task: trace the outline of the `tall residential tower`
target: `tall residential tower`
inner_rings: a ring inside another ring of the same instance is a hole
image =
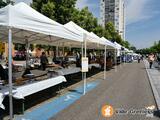
[[[125,15],[124,10],[125,12],[124,8],[125,10],[124,4],[124,0],[101,0],[100,5],[100,22],[103,27],[104,27],[107,22],[112,22],[114,24],[115,28],[117,31],[125,41]]]

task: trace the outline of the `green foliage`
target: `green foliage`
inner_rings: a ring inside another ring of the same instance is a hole
[[[126,45],[124,40],[122,40],[121,36],[118,34],[112,22],[108,22],[105,26],[105,34],[104,35],[107,39],[115,41],[120,44],[122,45]],[[123,42],[124,42],[124,43],[123,44]],[[127,45],[127,47],[128,47],[128,46]]]
[[[4,1],[3,3],[3,0],[0,0],[0,8],[1,8],[7,5]]]
[[[32,0],[31,7],[35,9],[36,11],[41,12],[41,7],[42,9],[43,4],[47,4],[47,0]]]
[[[108,22],[105,26],[105,28],[101,27],[103,26],[98,25],[98,21],[96,17],[94,17],[92,13],[89,11],[88,7],[86,7],[80,10],[75,8],[75,5],[77,0],[33,0],[31,6],[38,11],[50,18],[62,24],[65,24],[69,22],[69,21],[73,21],[74,22],[81,27],[90,32],[94,32],[96,34],[100,37],[105,37],[106,39],[115,41],[120,44],[123,45],[128,48],[130,47],[130,44],[127,42],[122,40],[121,36],[118,34],[112,22]]]
[[[55,4],[52,2],[48,1],[47,3],[42,5],[41,12],[43,14],[48,17],[52,19],[55,19],[55,11],[52,9],[55,9]]]
[[[130,49],[131,46],[129,42],[127,41],[123,41],[122,44],[124,47]]]
[[[157,42],[153,43],[155,44],[149,48],[141,49],[140,49],[135,52],[143,54],[156,53],[160,53],[160,39],[157,44]]]
[[[56,2],[56,7],[55,11],[56,15],[55,13],[57,19],[55,20],[58,22],[62,24],[64,24],[70,21],[71,21],[72,14],[75,9],[76,0],[55,0]]]
[[[130,49],[131,51],[132,49],[135,53],[136,51],[137,50],[135,46],[131,46]]]
[[[6,2],[5,2],[2,0],[0,0],[0,8],[4,7],[9,4],[12,4],[13,6],[14,2],[10,0],[6,0]]]
[[[114,26],[112,22],[108,22],[105,26],[105,29],[108,31],[112,38],[113,40],[116,36],[116,31]]]
[[[62,24],[64,24],[70,21],[72,16],[73,10],[74,12],[76,0],[33,0],[32,4],[31,5],[34,9],[40,12],[48,17],[49,17],[54,20]]]
[[[86,30],[90,32],[94,30],[92,29],[96,29],[94,28],[98,26],[97,22],[98,24],[97,17],[96,19],[90,11],[89,13],[88,7],[86,7],[81,10],[79,10],[75,9],[71,18],[71,20],[75,22],[76,24],[80,26]]]

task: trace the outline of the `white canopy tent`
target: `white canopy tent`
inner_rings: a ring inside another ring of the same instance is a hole
[[[9,87],[10,115],[10,119],[14,118],[13,117],[12,92],[12,43],[13,41],[17,43],[22,43],[26,44],[30,43],[45,44],[54,45],[58,43],[63,43],[60,45],[64,45],[64,43],[69,46],[76,43],[76,45],[80,46],[80,42],[84,41],[83,40],[83,36],[80,36],[74,32],[69,30],[62,25],[50,19],[39,13],[24,3],[20,3],[13,6],[9,5],[1,9],[0,10],[0,39],[6,42],[8,38],[9,48],[9,59],[8,57],[9,63]]]
[[[116,45],[110,41],[103,37],[100,39],[105,42],[108,46],[107,45],[107,49],[117,49]]]
[[[134,51],[133,50],[129,50],[129,53],[134,53]]]
[[[128,53],[129,51],[130,53],[130,50],[126,48],[124,48],[124,51]]]
[[[88,56],[87,55],[86,49],[89,48],[95,48],[95,44],[99,44],[99,40],[96,39],[98,38],[93,37],[90,33],[82,28],[73,22],[71,21],[66,24],[64,26],[70,30],[75,32],[81,36],[83,36],[83,40],[84,44],[83,43],[82,46],[82,56],[83,58],[83,44],[84,46],[85,49],[84,53],[84,57]],[[84,77],[82,73],[82,77],[84,78],[84,93],[85,95],[86,87],[86,72],[84,72]],[[87,44],[87,42],[90,42],[90,44]]]
[[[1,36],[0,39],[3,40],[7,40],[8,36],[8,27],[12,28],[13,40],[14,42],[19,43],[24,43],[25,45],[25,39],[27,38],[29,43],[45,44],[54,45],[58,43],[66,43],[68,46],[69,42],[71,45],[72,43],[74,44],[77,42],[82,42],[83,38],[82,37],[84,36],[80,36],[74,32],[69,30],[62,25],[56,22],[41,14],[26,4],[22,2],[12,6],[13,5],[9,5],[1,9],[0,10],[0,32]]]
[[[111,47],[112,49],[112,45],[110,44],[107,43],[109,42],[103,41],[105,40],[100,38],[92,32],[90,32],[90,33],[82,28],[73,22],[71,21],[63,26],[65,26],[65,27],[72,31],[76,32],[76,33],[81,35],[79,36],[83,35],[83,40],[85,48],[85,55],[84,55],[86,58],[86,48],[95,48],[95,44],[99,46],[98,47],[106,46],[104,47],[105,51],[106,54],[106,47]],[[86,78],[86,72],[84,75],[84,94],[85,94]],[[104,71],[106,71],[106,59],[103,61],[105,61],[104,65],[105,63],[104,69],[105,67]],[[106,78],[104,73],[104,79]],[[89,44],[86,43],[90,42],[89,43]],[[106,57],[107,56],[103,57],[106,58]]]
[[[122,46],[116,42],[113,43],[115,44],[117,49],[121,50]]]
[[[109,43],[108,45],[107,43],[104,39],[103,41],[99,36],[98,37],[95,33],[91,32],[90,31],[90,35],[93,36],[92,39],[96,39],[97,42],[102,46],[106,45],[106,47],[110,47]]]
[[[122,46],[116,42],[113,43],[115,44],[117,51],[117,56],[120,56],[121,54],[121,52]]]
[[[73,31],[78,34],[78,35],[83,37],[83,42],[88,42],[91,44],[86,44],[86,46],[88,49],[92,49],[95,48],[96,44],[97,46],[101,45],[99,39],[98,39],[94,36],[92,35],[87,31],[76,24],[72,21],[69,22],[64,25],[67,29],[68,29],[72,31]]]
[[[91,31],[91,35],[92,35],[100,41],[100,45],[101,44],[105,46],[104,49],[105,50],[104,55],[104,79],[106,79],[106,56],[107,52],[106,49],[116,49],[114,44],[109,41],[103,37],[101,38],[100,38],[95,34],[92,32]]]

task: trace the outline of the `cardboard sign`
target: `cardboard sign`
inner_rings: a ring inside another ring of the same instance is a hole
[[[88,72],[88,58],[86,57],[82,57],[82,70],[80,71],[84,72]]]

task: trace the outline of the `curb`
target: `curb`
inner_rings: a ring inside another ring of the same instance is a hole
[[[152,76],[150,75],[148,69],[147,71],[147,66],[145,62],[146,61],[144,61],[143,60],[145,67],[149,80],[153,94],[154,98],[155,99],[158,110],[160,110],[160,97],[156,88],[154,85]]]

